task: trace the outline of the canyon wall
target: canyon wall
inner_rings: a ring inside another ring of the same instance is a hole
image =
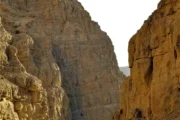
[[[102,31],[96,22],[92,21],[89,15],[77,0],[0,0],[0,16],[1,20],[0,27],[0,76],[1,81],[0,92],[0,119],[19,120],[111,120],[113,114],[119,105],[119,85],[125,77],[119,70],[116,59],[112,43],[110,39],[105,32]]]
[[[180,69],[180,0],[161,0],[158,5],[158,9],[154,11],[150,17],[144,23],[140,30],[130,39],[129,44],[129,65],[131,69],[131,73],[129,77],[125,80],[121,87],[120,100],[120,108],[114,116],[114,120],[179,120],[180,118]]]

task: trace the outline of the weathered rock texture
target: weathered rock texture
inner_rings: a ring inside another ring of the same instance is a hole
[[[129,43],[129,64],[131,68],[131,73],[130,77],[125,80],[121,88],[120,110],[116,112],[116,114],[114,117],[115,120],[159,120],[180,120],[179,108],[180,110],[180,0],[161,0],[156,11],[153,12],[153,13],[140,29],[131,39]]]
[[[1,99],[0,104],[0,119],[21,120],[103,120],[110,120],[115,110],[119,105],[119,85],[125,76],[120,73],[116,60],[112,44],[106,33],[101,31],[97,23],[92,21],[88,13],[84,11],[83,7],[75,0],[0,0],[0,15],[2,23],[0,25],[0,72],[1,78],[0,95]]]

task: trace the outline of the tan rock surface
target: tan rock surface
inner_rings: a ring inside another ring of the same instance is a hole
[[[15,40],[11,34],[6,31],[0,21],[0,56],[1,54],[0,62],[1,60],[0,67],[0,76],[1,74],[0,81],[0,119],[5,120],[41,120],[60,119],[65,120],[70,119],[71,114],[70,116],[69,110],[68,99],[63,89],[59,87],[55,88],[52,85],[52,88],[48,88],[48,89],[42,86],[42,81],[38,78],[29,73],[28,74],[24,65],[23,65],[21,61],[23,57],[24,56],[18,57],[19,53],[17,52],[20,51],[16,45],[13,45],[13,42],[15,42]],[[22,47],[27,44],[28,45],[30,41],[30,40],[25,38],[24,36],[24,41],[21,46]],[[54,99],[58,101],[56,101],[48,100],[54,98],[54,96],[59,96]],[[28,54],[29,53],[25,48],[23,52]],[[52,114],[50,111],[54,112],[58,112]],[[24,59],[28,59],[26,55]],[[51,108],[49,107],[53,106],[56,108]],[[65,118],[63,117],[67,117],[67,119]]]
[[[125,77],[119,70],[111,41],[105,32],[102,32],[98,24],[92,21],[89,15],[76,0],[0,0],[0,16],[2,19],[2,25],[0,27],[0,36],[1,48],[0,50],[1,74],[6,80],[10,82],[10,88],[14,90],[11,96],[15,94],[11,99],[5,98],[3,102],[10,105],[7,107],[2,107],[2,109],[11,109],[3,116],[5,120],[8,113],[11,118],[17,118],[17,120],[98,120],[110,120],[113,114],[119,105],[119,85]]]
[[[131,39],[129,43],[129,64],[131,68],[131,73],[130,77],[125,80],[121,88],[120,110],[115,113],[114,120],[176,120],[180,120],[179,108],[180,110],[180,80],[179,82],[180,74],[180,68],[179,70],[180,62],[180,52],[179,48],[180,40],[180,0],[161,0],[156,11],[146,20],[141,28]]]

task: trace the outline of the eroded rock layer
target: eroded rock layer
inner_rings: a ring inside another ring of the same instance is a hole
[[[77,0],[0,0],[0,15],[2,23],[0,25],[0,62],[1,69],[0,73],[2,81],[0,89],[1,97],[0,106],[0,118],[14,120],[14,119],[21,120],[95,120],[110,120],[115,110],[119,105],[119,85],[125,77],[119,70],[111,41],[104,31],[103,33],[98,25],[98,24],[92,21],[89,15],[83,8]]]
[[[120,110],[116,112],[116,114],[114,117],[115,120],[150,120],[180,120],[179,108],[180,110],[180,0],[161,0],[156,11],[146,20],[141,28],[131,39],[129,43],[129,64],[131,68],[131,75],[124,82],[121,88]]]

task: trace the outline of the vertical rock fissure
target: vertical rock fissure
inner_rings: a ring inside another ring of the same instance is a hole
[[[151,57],[150,62],[149,68],[148,69],[146,73],[145,74],[145,78],[144,78],[146,82],[147,85],[149,86],[152,80],[153,74],[153,57]]]

